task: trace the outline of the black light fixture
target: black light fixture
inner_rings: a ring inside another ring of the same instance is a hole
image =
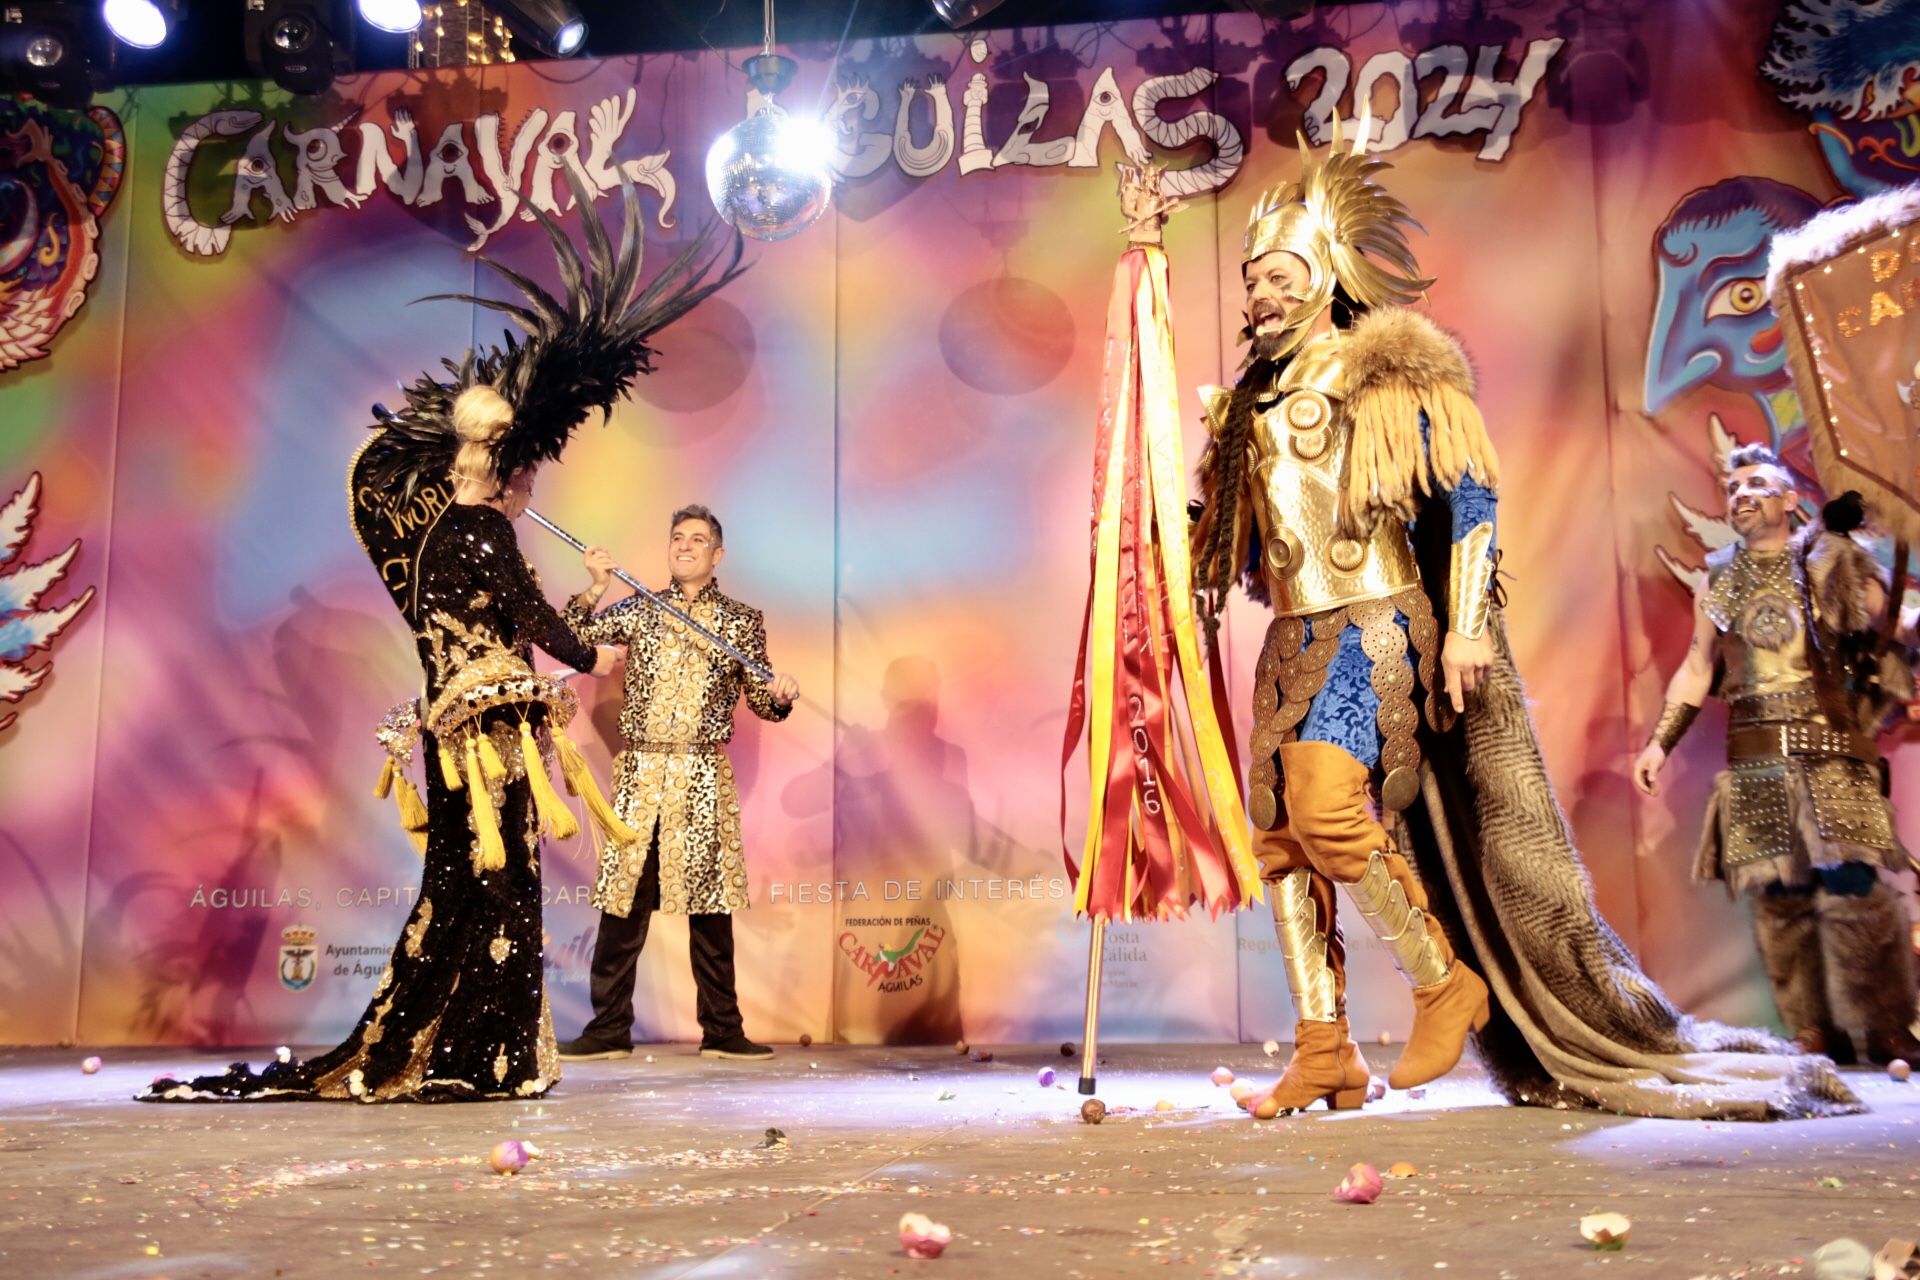
[[[514,37],[530,45],[547,57],[566,58],[581,52],[587,32],[587,24],[573,0],[485,0],[485,7],[501,18]]]
[[[24,0],[15,4],[0,0],[0,92],[26,92],[51,107],[80,110],[90,104],[95,89],[109,85],[113,59],[112,46],[91,19],[91,8],[88,4]]]
[[[937,16],[951,28],[957,29],[978,20],[999,6],[1002,0],[932,0],[932,6]]]
[[[281,87],[295,93],[316,94],[328,89],[335,77],[354,70],[355,28],[348,0],[244,0],[243,37],[247,65],[257,75],[268,77]]]

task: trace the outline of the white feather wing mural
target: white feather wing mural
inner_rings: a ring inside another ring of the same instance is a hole
[[[8,567],[22,557],[38,511],[41,477],[36,471],[0,508],[0,708],[17,704],[42,685],[51,668],[51,659],[30,667],[29,658],[37,651],[49,651],[57,637],[79,616],[95,595],[91,587],[64,603],[42,609],[43,600],[65,577],[81,546],[79,538],[50,559]],[[9,728],[18,717],[18,711],[0,715],[0,732]]]

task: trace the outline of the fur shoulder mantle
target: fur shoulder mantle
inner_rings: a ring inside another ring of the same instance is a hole
[[[1475,380],[1464,349],[1459,340],[1421,313],[1405,308],[1379,308],[1364,314],[1352,325],[1340,349],[1348,372],[1349,397],[1361,395],[1396,381],[1423,387],[1447,386],[1471,398],[1475,392]]]
[[[1343,498],[1351,528],[1368,528],[1387,515],[1412,520],[1420,495],[1431,494],[1437,486],[1452,489],[1468,476],[1490,490],[1499,486],[1498,461],[1474,397],[1474,379],[1462,345],[1427,317],[1406,308],[1378,308],[1357,318],[1340,347],[1345,370],[1346,408],[1354,429]]]

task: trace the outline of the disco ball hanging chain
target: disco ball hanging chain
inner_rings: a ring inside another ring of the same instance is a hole
[[[773,98],[790,83],[798,67],[792,59],[774,52],[774,0],[764,0],[764,50],[745,62],[743,70],[764,101],[754,114],[719,137],[707,156],[706,175],[710,197],[721,216],[746,236],[763,240],[781,240],[807,228],[825,212],[831,202],[833,137],[819,119],[796,118],[777,105]]]

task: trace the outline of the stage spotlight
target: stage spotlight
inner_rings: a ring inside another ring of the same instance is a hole
[[[358,0],[358,8],[361,18],[376,29],[391,33],[405,33],[415,31],[421,24],[423,16],[420,0]]]
[[[999,6],[1002,0],[932,0],[932,6],[937,16],[951,28],[958,29],[979,19]]]
[[[101,12],[108,29],[122,42],[141,49],[153,49],[164,43],[179,18],[180,0],[103,0]]]
[[[49,106],[77,110],[89,105],[96,87],[105,87],[111,70],[112,47],[89,21],[85,5],[73,3],[11,3],[0,5],[0,92],[26,92]]]
[[[254,73],[271,79],[280,86],[294,93],[315,94],[327,89],[336,76],[353,70],[354,26],[344,0],[247,0],[243,20],[243,39],[247,64]]]
[[[514,36],[549,57],[570,58],[582,49],[587,32],[587,25],[578,8],[569,0],[487,0],[487,8],[499,16]]]

